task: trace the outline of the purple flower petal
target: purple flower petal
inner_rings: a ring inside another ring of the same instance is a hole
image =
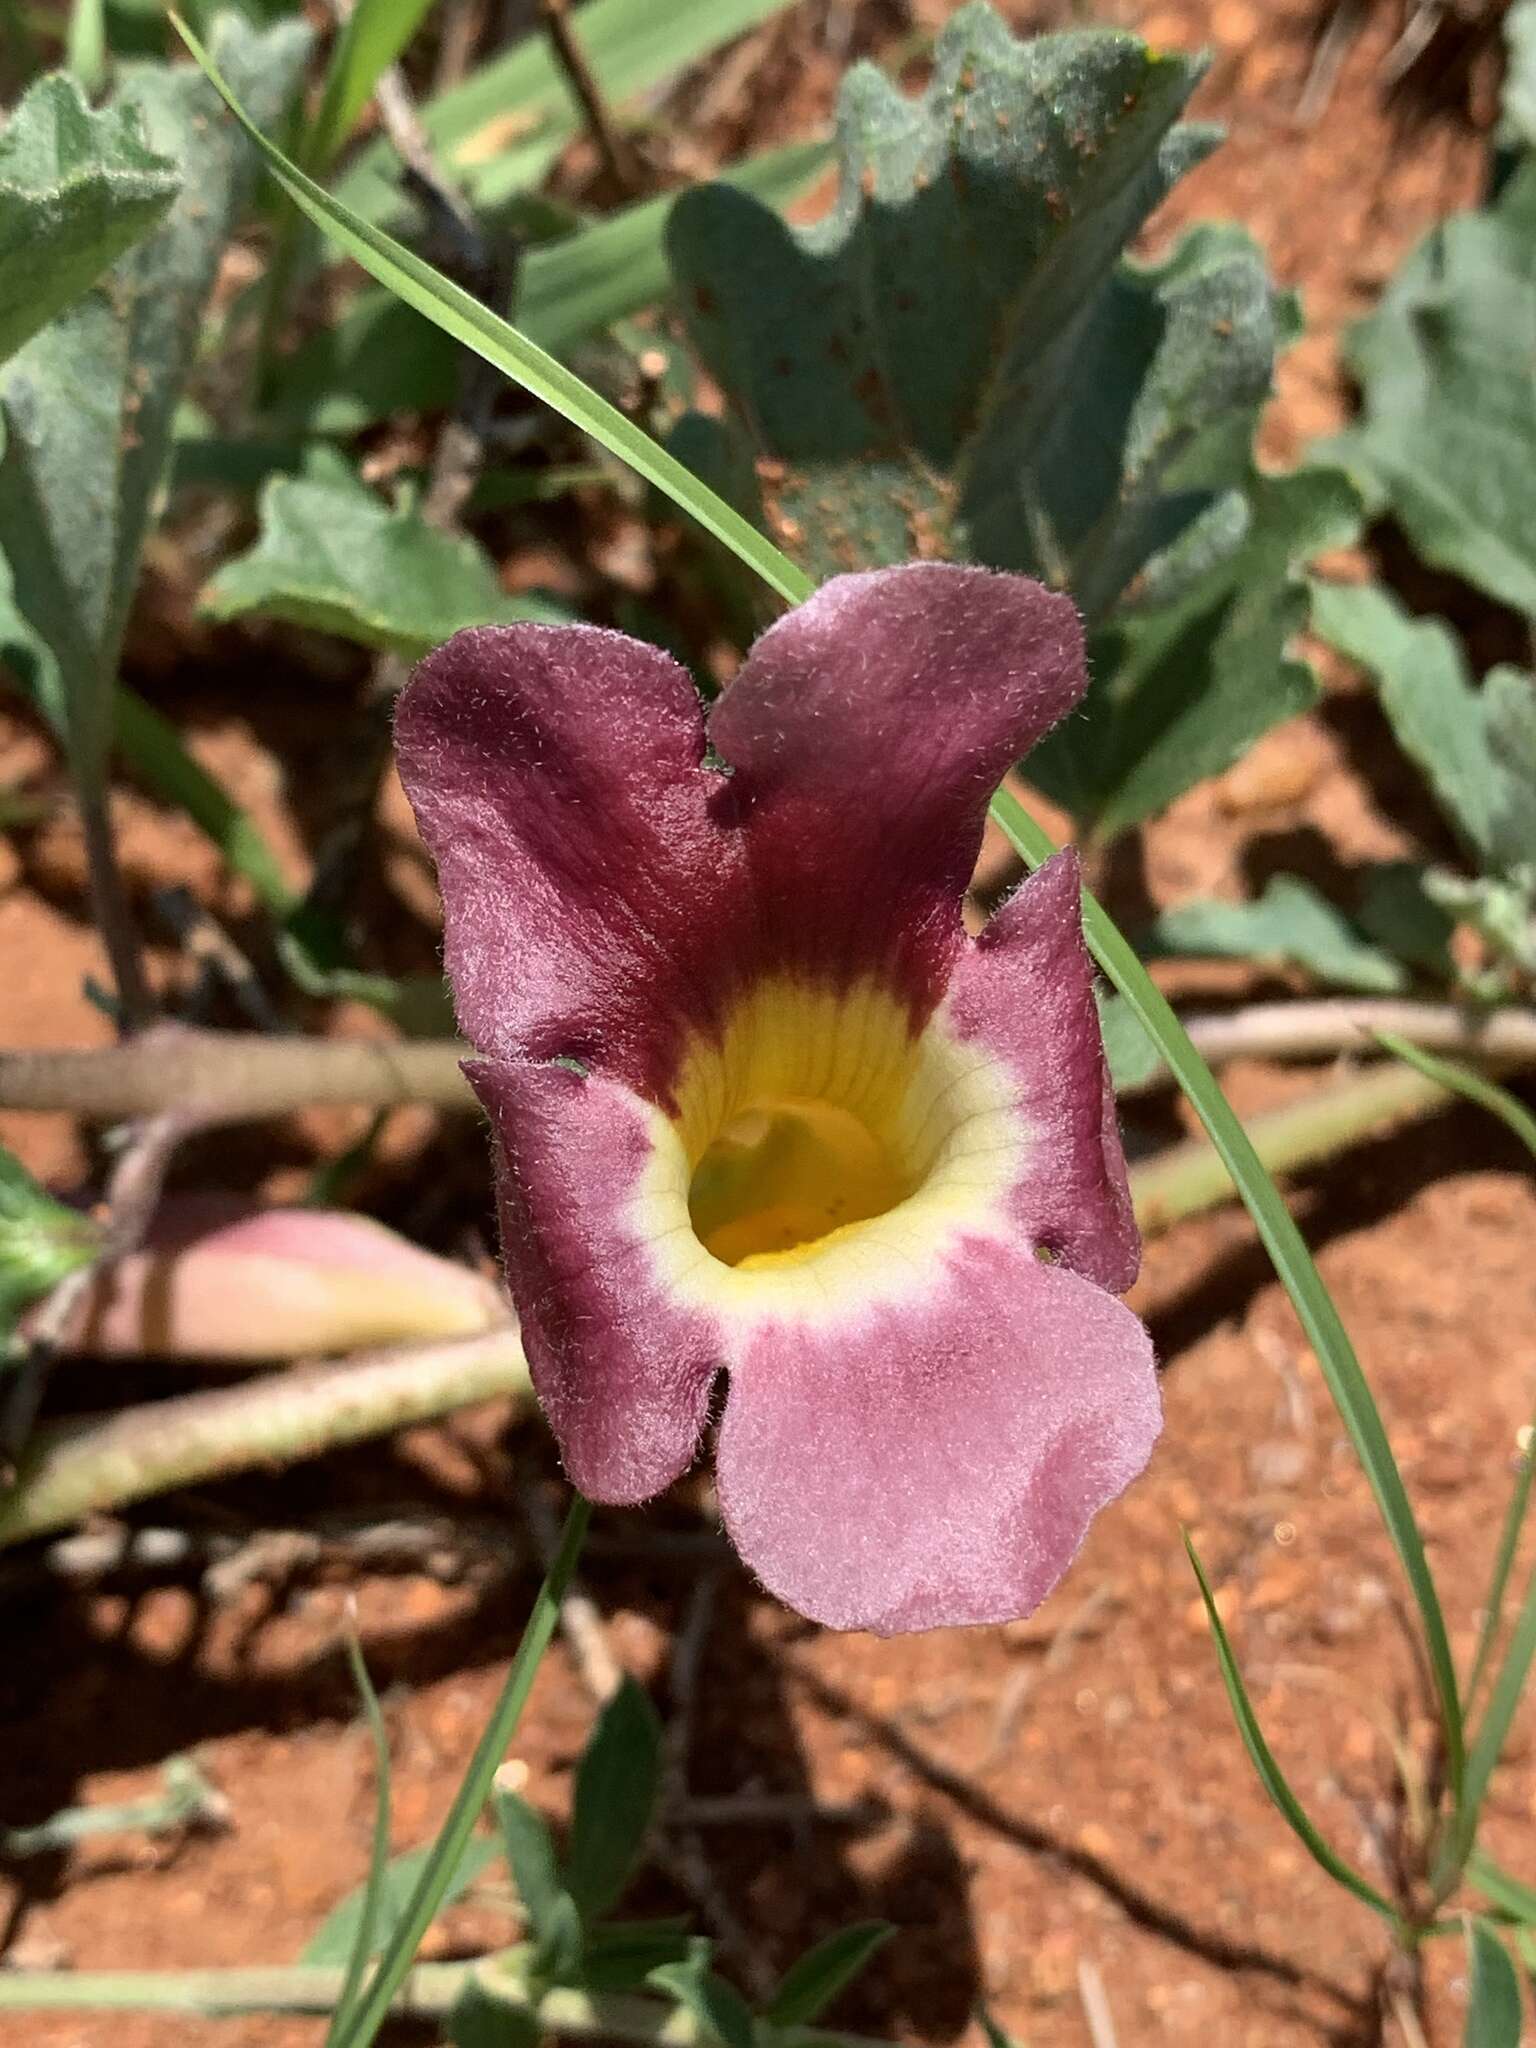
[[[1026,579],[952,564],[922,563],[834,579],[765,632],[709,717],[709,740],[734,770],[731,795],[747,825],[748,854],[765,966],[809,963],[823,976],[875,971],[908,990],[918,1011],[933,1007],[962,934],[958,909],[976,857],[988,801],[1005,771],[1076,703],[1086,684],[1081,630],[1071,602]]]
[[[1132,1208],[1113,1095],[1093,992],[1093,968],[1082,934],[1080,874],[1076,851],[1068,847],[1026,880],[967,950],[952,977],[944,1015],[963,1040],[976,1040],[1007,1065],[1021,1114],[1034,1134],[1029,1163],[1012,1199],[1022,1233],[1101,1286],[1120,1294],[1133,1284],[1139,1267],[1140,1239]]]
[[[740,883],[736,837],[712,823],[708,806],[722,779],[700,768],[705,746],[701,708],[688,675],[663,652],[622,635],[587,627],[514,626],[466,629],[421,663],[400,702],[395,738],[402,779],[439,872],[445,915],[445,955],[461,1026],[478,1049],[489,1054],[577,1055],[656,1088],[688,1026],[708,1025],[717,978],[708,971],[716,921]]]
[[[573,1483],[595,1501],[637,1503],[662,1490],[690,1465],[705,1421],[711,1385],[722,1358],[712,1319],[670,1296],[657,1281],[654,1240],[678,1219],[644,1199],[642,1183],[654,1161],[656,1115],[619,1083],[559,1066],[488,1060],[465,1068],[492,1123],[506,1280],[521,1323],[531,1374]]]
[[[823,1323],[764,1324],[734,1367],[717,1455],[721,1507],[734,1544],[771,1593],[825,1626],[889,1632],[1012,1619],[1036,1607],[1067,1569],[1094,1515],[1144,1468],[1160,1427],[1160,1406],[1148,1333],[1124,1305],[1071,1271],[1039,1263],[1027,1248],[976,1239],[943,1264],[925,1296],[847,1317],[831,1309]]]

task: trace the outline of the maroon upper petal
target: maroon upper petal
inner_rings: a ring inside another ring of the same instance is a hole
[[[1006,770],[1073,706],[1086,686],[1081,630],[1071,602],[1028,579],[949,564],[921,563],[834,579],[765,632],[709,717],[709,740],[733,771],[729,801],[748,827],[748,858],[764,953],[777,964],[811,963],[825,974],[879,973],[907,990],[919,1010],[933,1007],[961,935],[959,906],[974,864],[988,801]]]
[[[1028,1237],[1104,1288],[1123,1293],[1137,1278],[1140,1248],[1093,989],[1093,969],[1082,932],[1080,872],[1076,852],[1069,847],[1026,880],[962,956],[952,977],[945,1014],[952,1028],[1006,1062],[1033,1140],[1028,1167],[1013,1199],[1015,1217]]]
[[[663,652],[617,633],[591,628],[520,625],[463,630],[420,664],[399,705],[395,733],[401,776],[438,869],[444,905],[446,964],[463,1030],[484,1053],[594,1058],[640,1085],[655,1088],[681,1028],[712,1017],[716,994],[709,959],[740,860],[736,835],[712,823],[709,806],[722,778],[701,766],[706,744],[698,697],[686,672]]]

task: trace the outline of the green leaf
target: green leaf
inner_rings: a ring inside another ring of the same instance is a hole
[[[581,1987],[595,1993],[634,1990],[643,1985],[655,1969],[686,1961],[689,1951],[688,1922],[683,1920],[642,1922],[605,1922],[586,1931],[580,1970]]]
[[[754,2048],[754,2026],[751,2011],[734,1987],[709,1968],[713,1945],[701,1937],[691,1941],[687,1961],[664,1965],[649,1972],[648,1983],[673,1997],[695,2021],[707,2040],[719,2044],[719,2048]]]
[[[839,1993],[859,1974],[896,1931],[888,1921],[861,1922],[831,1934],[799,1958],[784,1975],[764,2015],[771,2024],[788,2027],[814,2024]]]
[[[369,1953],[376,1954],[397,1936],[409,1905],[435,1852],[435,1845],[401,1854],[386,1863],[377,1895],[375,1932]],[[348,1895],[325,1920],[304,1949],[301,1960],[309,1964],[347,1965],[367,1908],[367,1885]],[[498,1858],[500,1843],[488,1837],[469,1837],[457,1851],[434,1905],[433,1915],[465,1893]],[[338,2042],[350,2038],[344,2031],[337,2035]]]
[[[0,420],[6,443],[0,466],[0,547],[11,562],[19,605],[57,664],[72,767],[83,793],[98,792],[105,775],[118,650],[137,579],[140,552],[167,458],[174,412],[197,345],[201,317],[225,243],[256,166],[236,131],[219,117],[216,99],[191,66],[123,66],[112,104],[117,119],[136,118],[151,149],[179,165],[185,182],[160,227],[11,359],[0,382]],[[292,24],[257,37],[230,16],[218,24],[220,51],[269,119],[279,110],[297,79],[308,32]]]
[[[839,124],[842,195],[831,218],[805,231],[716,186],[683,197],[667,234],[691,334],[733,407],[725,423],[689,416],[673,446],[816,576],[934,553],[975,559],[1070,589],[1092,630],[1089,699],[1033,756],[1030,776],[1090,830],[1112,835],[1164,806],[1197,779],[1226,769],[1264,730],[1315,700],[1316,678],[1286,650],[1305,620],[1296,564],[1356,531],[1359,506],[1343,475],[1269,478],[1255,468],[1251,447],[1278,345],[1298,331],[1295,306],[1272,289],[1256,246],[1239,229],[1201,226],[1152,268],[1120,260],[1146,213],[1212,142],[1208,131],[1173,125],[1200,69],[1117,33],[1077,32],[1016,43],[986,6],[970,5],[944,28],[928,93],[912,103],[866,66],[845,81]]]
[[[569,1850],[564,1875],[565,1885],[588,1925],[617,1903],[636,1865],[654,1814],[660,1779],[661,1726],[647,1694],[632,1678],[626,1677],[603,1709],[577,1769]]]
[[[1487,673],[1481,694],[1483,717],[1490,753],[1496,765],[1490,833],[1493,861],[1502,872],[1513,873],[1536,862],[1536,679],[1521,669],[1501,664]]]
[[[1514,0],[1504,17],[1503,30],[1506,60],[1501,109],[1500,136],[1506,143],[1528,149],[1536,148],[1536,0]]]
[[[1222,1677],[1243,1741],[1266,1792],[1313,1859],[1334,1880],[1396,1927],[1400,1919],[1394,1906],[1341,1858],[1319,1833],[1284,1776],[1267,1743],[1249,1699],[1208,1580],[1187,1532],[1184,1542],[1199,1585],[1216,1649]]]
[[[1093,440],[1068,456],[1071,428],[1055,429],[1072,391],[1062,374],[1075,346],[1105,354],[1096,327],[1154,329],[1164,320],[1151,279],[1110,282],[1120,251],[1182,172],[1210,148],[1211,133],[1173,126],[1202,68],[1189,58],[1155,55],[1133,36],[1093,30],[1018,42],[980,0],[945,24],[927,91],[913,102],[867,63],[847,74],[839,100],[840,199],[827,221],[797,231],[764,206],[718,185],[685,194],[672,213],[667,244],[692,335],[736,413],[717,470],[746,473],[728,445],[746,443],[767,486],[766,523],[814,576],[936,552],[961,552],[967,526],[1004,539],[1011,565],[1063,569],[1071,543],[1092,532],[1126,467],[1155,476],[1170,458],[1158,401],[1139,419],[1132,386],[1101,394],[1102,362],[1082,382],[1104,405]],[[1273,337],[1260,365],[1249,405],[1267,385]]]
[[[421,108],[423,127],[436,159],[479,212],[538,182],[584,120],[543,31],[532,30],[506,52]],[[588,0],[571,22],[598,85],[610,107],[640,97],[702,58],[710,49],[757,26],[783,10],[785,0],[627,0]],[[374,224],[399,223],[410,205],[400,188],[400,161],[386,141],[364,150],[337,187],[342,204]]]
[[[1468,1920],[1468,1947],[1470,1968],[1468,2008],[1463,2038],[1464,2048],[1520,2048],[1522,2033],[1522,2004],[1516,1970],[1496,1931],[1483,1920]]]
[[[1098,986],[1095,990],[1101,1033],[1114,1087],[1119,1092],[1134,1092],[1146,1087],[1164,1069],[1164,1062],[1155,1045],[1133,1011],[1122,996]]]
[[[492,561],[472,538],[433,526],[411,505],[390,506],[364,486],[277,476],[261,492],[259,537],[250,550],[227,561],[201,595],[201,609],[218,619],[256,612],[416,659],[463,626],[531,619],[556,620],[569,616],[558,607],[504,594]]]
[[[1145,581],[1089,641],[1090,688],[1077,714],[1058,728],[1030,758],[1030,778],[1095,833],[1106,838],[1161,811],[1195,782],[1225,772],[1267,729],[1312,707],[1320,689],[1311,667],[1287,651],[1306,623],[1307,597],[1297,572],[1314,554],[1352,539],[1359,527],[1359,501],[1341,473],[1317,470],[1272,477],[1253,472],[1244,490],[1227,492],[1144,572]]]
[[[79,296],[166,212],[181,182],[175,164],[145,147],[139,122],[130,107],[118,106],[96,113],[89,108],[75,79],[55,72],[34,82],[0,135],[0,362]]]
[[[459,1994],[446,2020],[447,2035],[454,2048],[536,2048],[544,2033],[532,2012],[500,2000],[473,1976]]]
[[[1362,992],[1389,993],[1405,988],[1408,976],[1398,962],[1364,940],[1350,921],[1307,882],[1288,876],[1273,876],[1258,899],[1238,905],[1209,899],[1193,899],[1161,913],[1148,929],[1141,947],[1144,956],[1174,955],[1267,960],[1300,966],[1326,983]]]
[[[546,1821],[528,1801],[512,1791],[496,1788],[491,1798],[511,1874],[535,1938],[541,1935],[554,1919],[559,1902],[567,1896],[560,1880],[553,1841]]]
[[[385,291],[361,294],[335,326],[313,337],[285,366],[274,417],[320,434],[350,435],[395,411],[450,405],[456,392],[460,354],[458,346]],[[666,297],[671,283],[663,246],[663,229],[677,196],[663,193],[526,252],[519,268],[517,302],[519,326],[535,343],[558,357],[582,338]],[[776,203],[789,201],[823,167],[830,153],[825,143],[795,144],[745,161],[725,173],[727,180]]]
[[[1311,592],[1311,625],[1316,634],[1379,680],[1382,706],[1400,745],[1423,773],[1447,817],[1467,845],[1482,859],[1491,859],[1498,769],[1491,753],[1479,694],[1473,687],[1460,643],[1442,621],[1412,619],[1394,596],[1380,586],[1314,582]]]
[[[1455,974],[1448,946],[1456,923],[1430,892],[1428,871],[1420,862],[1392,861],[1370,864],[1362,873],[1360,898],[1354,921],[1365,936],[1393,957],[1444,981]]]
[[[597,396],[582,380],[407,249],[359,219],[295,167],[253,124],[201,43],[179,17],[172,17],[180,34],[293,201],[374,276],[405,301],[611,451],[663,491],[792,602],[808,593],[807,580],[745,521],[616,408]]]
[[[0,1147],[0,1365],[19,1314],[71,1273],[92,1263],[101,1249],[101,1231],[89,1217],[52,1199],[10,1150]]]
[[[1359,468],[1388,504],[1420,555],[1524,613],[1536,613],[1536,410],[1530,403],[1530,336],[1536,332],[1536,270],[1531,254],[1536,228],[1536,167],[1529,164],[1508,183],[1494,207],[1440,221],[1400,268],[1373,314],[1349,333],[1344,355],[1363,393],[1362,420],[1324,448],[1325,456]]]

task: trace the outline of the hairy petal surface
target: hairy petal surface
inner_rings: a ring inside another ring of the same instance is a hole
[[[402,698],[395,726],[401,777],[438,870],[445,912],[445,956],[461,1026],[478,1049],[490,1055],[577,1056],[652,1089],[660,1086],[682,1028],[714,1015],[713,933],[741,865],[734,835],[711,822],[710,801],[722,779],[700,766],[706,749],[701,708],[689,676],[669,655],[624,635],[591,627],[514,625],[462,631],[420,664]]]
[[[673,1297],[657,1282],[651,1248],[657,1237],[677,1227],[677,1215],[645,1202],[641,1187],[653,1160],[656,1116],[621,1083],[554,1064],[484,1060],[465,1069],[492,1123],[505,1268],[533,1379],[573,1484],[594,1501],[633,1504],[659,1493],[689,1466],[704,1425],[712,1382],[722,1358],[715,1324],[709,1316]]]
[[[1023,1234],[1102,1287],[1119,1294],[1133,1285],[1139,1266],[1140,1248],[1093,989],[1093,968],[1082,931],[1080,868],[1075,850],[1068,847],[1027,878],[958,961],[942,1015],[959,1038],[985,1046],[1004,1065],[1032,1136],[1026,1163],[1009,1206]]]
[[[709,740],[733,769],[729,801],[746,826],[751,886],[767,961],[792,967],[807,961],[845,981],[872,970],[894,979],[918,1010],[932,1009],[963,933],[958,910],[974,864],[988,802],[1004,772],[1076,703],[1086,684],[1080,625],[1071,602],[1026,579],[953,564],[919,563],[833,579],[765,632],[709,716]]]
[[[1150,1337],[1130,1310],[1076,1273],[1039,1263],[1026,1248],[974,1238],[950,1255],[926,1296],[815,1324],[764,1324],[735,1362],[718,1449],[719,1494],[728,1531],[744,1559],[776,1597],[825,1626],[891,1632],[1015,1619],[1036,1607],[1066,1570],[1095,1514],[1143,1469],[1161,1425]]]

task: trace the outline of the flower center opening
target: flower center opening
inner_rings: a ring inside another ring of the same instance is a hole
[[[689,1188],[689,1214],[697,1237],[711,1255],[726,1265],[751,1269],[792,1262],[838,1231],[888,1212],[914,1192],[918,1182],[884,1139],[853,1111],[827,1099],[784,1097],[759,1103],[733,1116],[697,1161]]]

